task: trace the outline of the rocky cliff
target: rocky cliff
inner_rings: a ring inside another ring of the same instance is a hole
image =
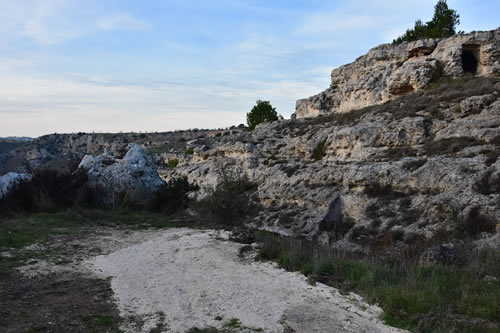
[[[468,77],[461,80],[443,80],[436,83],[432,89],[417,91],[386,103],[344,113],[334,113],[324,116],[263,124],[239,137],[207,145],[206,141],[192,141],[194,155],[176,155],[180,162],[175,168],[161,170],[165,178],[182,175],[205,187],[215,186],[220,180],[220,167],[241,172],[259,185],[255,197],[263,208],[253,223],[258,227],[288,235],[301,236],[335,246],[363,251],[368,243],[372,245],[392,241],[404,247],[419,242],[440,237],[444,234],[453,237],[482,237],[499,241],[494,227],[500,220],[500,88],[500,79],[496,77]]]
[[[300,236],[337,247],[359,251],[373,250],[388,244],[405,249],[422,242],[457,242],[466,239],[482,244],[488,243],[500,247],[500,94],[500,30],[467,34],[441,40],[426,40],[398,45],[380,45],[354,62],[333,71],[332,87],[321,94],[298,102],[297,119],[261,124],[252,132],[237,128],[221,131],[99,135],[82,134],[46,136],[19,148],[8,161],[24,160],[19,170],[46,167],[54,163],[61,166],[68,156],[82,158],[84,154],[98,154],[106,152],[115,163],[124,156],[126,144],[133,141],[143,145],[153,154],[161,176],[166,180],[182,175],[201,186],[200,198],[222,181],[223,174],[244,175],[257,185],[253,198],[261,205],[260,214],[251,222],[257,227],[287,235]]]
[[[384,44],[371,49],[367,54],[358,58],[352,63],[340,67],[332,71],[330,87],[317,95],[304,99],[298,100],[296,104],[296,117],[301,118],[327,114],[337,112],[344,112],[392,100],[400,96],[424,89],[443,76],[458,78],[467,74],[485,76],[500,73],[500,29],[492,31],[475,32],[444,39],[428,39],[396,45]]]

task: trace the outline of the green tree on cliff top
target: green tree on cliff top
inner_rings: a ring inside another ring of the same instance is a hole
[[[393,45],[425,38],[436,38],[449,37],[457,34],[456,30],[456,26],[460,24],[459,15],[455,10],[449,8],[445,0],[439,0],[435,6],[434,16],[433,16],[432,20],[424,24],[421,20],[417,20],[413,29],[408,29],[404,35],[398,37],[397,39],[393,40]]]

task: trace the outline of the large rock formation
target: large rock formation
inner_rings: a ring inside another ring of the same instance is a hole
[[[296,104],[296,117],[301,118],[321,115],[337,112],[344,112],[386,102],[399,96],[423,89],[443,75],[455,78],[463,76],[467,73],[475,75],[491,75],[500,72],[500,29],[492,31],[482,32],[475,32],[444,39],[428,39],[396,45],[384,44],[371,49],[366,55],[360,57],[353,62],[333,70],[331,75],[332,81],[330,87],[317,95],[304,99],[298,100]]]
[[[126,199],[136,203],[140,203],[149,198],[152,193],[165,183],[158,175],[156,168],[151,156],[147,153],[143,147],[134,143],[128,144],[128,150],[123,159],[118,159],[110,155],[105,153],[99,156],[86,155],[80,163],[79,168],[87,172],[90,184],[96,186],[104,191],[104,196],[103,201],[107,204],[113,204],[119,195]]]
[[[488,232],[495,232],[495,225],[500,219],[500,85],[494,78],[472,78],[453,82],[440,82],[435,89],[416,92],[389,103],[346,113],[335,113],[328,116],[262,124],[253,131],[234,139],[210,144],[203,140],[190,143],[195,147],[193,155],[176,155],[180,162],[174,169],[166,169],[161,172],[165,178],[186,174],[191,181],[210,188],[221,180],[217,171],[222,164],[231,170],[240,170],[259,185],[255,196],[264,208],[254,222],[258,227],[288,235],[303,236],[339,247],[361,250],[368,244],[391,242],[407,244],[436,237],[446,231],[450,237],[466,233],[488,237]]]

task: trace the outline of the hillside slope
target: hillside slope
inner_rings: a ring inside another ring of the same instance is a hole
[[[500,220],[500,86],[498,78],[480,78],[470,77],[460,80],[438,82],[435,87],[408,95],[387,103],[345,113],[336,113],[326,116],[263,124],[237,138],[210,145],[205,139],[190,143],[195,147],[193,155],[173,155],[181,162],[173,169],[162,169],[165,178],[186,174],[191,181],[210,188],[221,181],[220,168],[242,173],[258,184],[257,201],[264,207],[254,222],[259,227],[289,235],[301,236],[334,246],[363,251],[367,246],[394,240],[403,247],[447,234],[446,239],[477,237],[496,239],[495,226]]]

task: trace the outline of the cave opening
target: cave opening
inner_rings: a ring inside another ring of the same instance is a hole
[[[464,73],[470,73],[474,75],[476,74],[478,70],[479,46],[477,45],[463,45],[462,50],[462,66]]]

